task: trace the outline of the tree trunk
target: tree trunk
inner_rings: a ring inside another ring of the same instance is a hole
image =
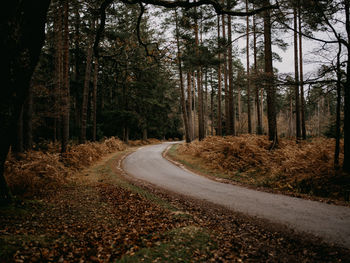
[[[336,141],[334,157],[334,168],[338,170],[339,168],[339,162],[340,142],[340,123],[341,119],[340,115],[341,105],[341,79],[342,75],[341,68],[341,62],[340,60],[342,45],[339,41],[338,47],[337,60],[336,68],[337,72],[337,94],[336,115]]]
[[[231,20],[231,16],[228,16],[228,73],[229,85],[228,98],[229,96],[228,103],[228,128],[227,135],[235,135],[235,113],[234,109],[233,90],[233,77],[232,56],[232,45],[231,40],[232,42],[232,38],[231,25],[232,27]],[[230,9],[230,2],[228,2],[228,9]]]
[[[299,0],[298,3],[298,13],[299,33],[299,64],[300,72],[299,76],[300,82],[300,93],[301,103],[300,107],[301,121],[301,129],[302,139],[306,141],[306,132],[305,113],[305,101],[304,97],[303,70],[303,60],[302,41],[302,35],[301,12],[301,8]]]
[[[12,146],[13,151],[16,155],[20,153],[23,153],[24,150],[23,145],[23,108],[22,106],[19,117],[17,121],[16,137],[14,142],[13,143],[13,148]]]
[[[208,70],[206,67],[205,76],[205,86],[204,103],[204,107],[203,111],[204,115],[204,136],[205,138],[207,134],[208,120],[208,78],[207,73],[208,75]]]
[[[212,84],[213,82],[212,77],[213,77],[211,73],[211,107],[210,105],[211,112],[210,117],[211,115],[211,136],[215,135],[214,134],[214,89]]]
[[[148,139],[147,132],[147,128],[143,128],[142,136],[142,140],[145,141]]]
[[[270,10],[266,10],[264,13],[264,37],[265,67],[265,84],[267,95],[267,102],[268,124],[269,140],[273,142],[270,149],[272,149],[278,145],[277,126],[276,114],[275,97],[275,91],[273,71],[272,58],[271,35],[271,27],[270,14]],[[264,0],[264,6],[270,5],[269,0]]]
[[[182,67],[181,54],[180,46],[179,35],[178,22],[177,11],[175,10],[176,30],[176,35],[177,51],[178,65],[180,81],[181,97],[181,104],[183,116],[184,123],[185,129],[185,135],[186,143],[190,143],[191,141],[189,128],[187,114],[186,110],[185,95],[183,79]]]
[[[192,141],[194,137],[192,114],[192,87],[191,74],[189,70],[187,73],[187,97],[188,103],[187,112],[188,120],[189,132],[190,140]]]
[[[63,20],[63,6],[61,1],[56,1],[57,5],[55,21],[54,20],[55,42],[55,78],[54,99],[53,116],[54,120],[53,135],[54,141],[55,143],[59,137],[58,134],[61,134],[61,121],[59,121],[62,113],[62,97],[63,75],[63,36],[62,32],[64,32],[64,28],[62,20]]]
[[[301,136],[300,115],[300,108],[299,101],[300,103],[299,86],[299,76],[298,55],[298,48],[297,21],[297,13],[296,8],[293,9],[294,19],[294,56],[295,76],[295,105],[296,125],[296,138],[297,142],[300,140]]]
[[[32,85],[30,85],[27,98],[25,102],[24,109],[24,150],[28,150],[32,149],[33,145],[32,132],[32,124],[33,104],[33,89]]]
[[[218,103],[218,108],[217,127],[217,135],[222,136],[222,105],[221,103],[222,99],[221,95],[222,91],[221,78],[221,65],[220,61],[221,57],[221,53],[219,51],[218,58],[219,62],[218,69],[218,93],[217,97]],[[217,23],[218,43],[218,48],[220,48],[220,17],[218,14],[217,19],[218,19]]]
[[[63,68],[62,103],[62,135],[61,152],[64,153],[67,151],[67,147],[69,138],[69,126],[70,104],[69,79],[69,36],[68,19],[69,13],[68,15],[69,7],[68,0],[65,0],[64,5],[64,45]]]
[[[225,117],[225,123],[224,132],[226,135],[229,129],[228,125],[229,121],[229,104],[228,85],[227,66],[227,44],[225,47],[223,56],[224,60],[224,66],[223,64],[224,70],[224,97]],[[226,44],[226,39],[225,20],[225,15],[222,15],[222,37],[225,41]]]
[[[1,61],[1,67],[2,93],[0,97],[0,121],[1,125],[0,134],[0,204],[11,202],[11,195],[3,174],[5,169],[4,165],[9,149],[11,143],[16,135],[16,124],[29,89],[31,77],[38,61],[41,49],[44,43],[45,33],[45,27],[47,11],[51,0],[40,0],[34,1],[24,0],[22,1],[8,1],[1,11],[0,20],[0,34],[2,38],[0,43]]]
[[[247,27],[246,31],[247,37],[246,42],[247,54],[246,52],[247,64],[247,107],[248,129],[248,133],[251,134],[252,132],[251,115],[250,96],[250,69],[249,52],[250,48],[249,47],[249,32],[250,34],[249,27],[249,16],[247,16],[246,21],[246,27]],[[246,12],[248,12],[249,8],[248,4],[248,0],[246,0]]]
[[[193,130],[194,134],[193,139],[195,139],[197,135],[196,130],[197,130],[196,127],[196,93],[195,78],[195,74],[193,70],[192,75],[192,82],[193,98]]]
[[[346,81],[344,89],[344,144],[344,153],[343,170],[346,172],[350,173],[350,62],[349,64],[350,58],[350,11],[349,9],[350,5],[349,1],[345,0],[344,1],[346,21],[347,43],[348,43],[347,50],[347,58],[348,64],[347,62],[346,77]]]
[[[96,141],[96,136],[97,126],[96,128],[97,122],[96,118],[97,112],[97,94],[98,70],[98,60],[99,59],[95,58],[94,68],[93,85],[93,90],[92,103],[93,113],[92,111],[93,123],[93,129],[92,133],[93,141]]]
[[[83,91],[82,109],[81,113],[81,117],[80,138],[80,143],[85,143],[86,141],[86,135],[87,117],[88,99],[90,82],[91,72],[91,64],[93,52],[93,37],[92,33],[89,37],[89,41],[87,54],[86,63],[85,75]],[[95,22],[91,20],[91,22],[92,28]]]
[[[200,67],[197,67],[197,79],[198,99],[198,139],[203,141],[204,137],[204,129],[203,110],[203,93],[201,79],[201,71]],[[198,58],[199,56],[199,37],[198,22],[196,17],[195,22],[195,36],[196,54]]]
[[[256,105],[257,121],[257,127],[256,132],[258,135],[262,135],[262,117],[260,107],[260,103],[259,86],[256,80],[258,72],[257,67],[257,46],[256,27],[256,19],[254,14],[253,19],[253,34],[254,54],[254,71],[255,79],[254,83],[255,87],[255,101]]]

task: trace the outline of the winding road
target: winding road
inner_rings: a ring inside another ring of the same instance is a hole
[[[253,190],[238,186],[217,182],[195,174],[189,171],[180,168],[162,157],[162,153],[171,143],[161,144],[143,147],[126,157],[123,163],[123,168],[128,174],[137,178],[151,183],[159,187],[188,196],[225,206],[230,209],[250,215],[270,220],[272,222],[281,223],[295,230],[309,233],[322,238],[325,242],[338,244],[338,245],[350,248],[350,208],[348,207],[331,205],[319,202],[295,198],[283,195],[269,193]]]

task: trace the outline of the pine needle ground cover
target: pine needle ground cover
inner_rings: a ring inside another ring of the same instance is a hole
[[[295,195],[308,195],[318,197],[330,198],[336,200],[344,201],[350,189],[350,176],[336,171],[333,167],[333,159],[335,143],[334,139],[318,138],[308,141],[297,143],[293,140],[281,139],[278,148],[273,150],[269,150],[270,144],[266,136],[246,135],[239,136],[215,137],[217,136],[208,137],[202,141],[195,141],[189,144],[182,144],[174,147],[168,151],[168,155],[172,158],[197,171],[246,185],[284,192]],[[342,163],[343,157],[343,151],[340,154],[340,163]]]

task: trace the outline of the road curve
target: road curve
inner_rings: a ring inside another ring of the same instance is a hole
[[[217,182],[182,169],[163,158],[161,154],[168,147],[170,143],[161,144],[143,147],[131,154],[124,160],[123,165],[124,170],[130,175],[158,186],[178,193],[225,206],[232,210],[242,212],[249,215],[267,219],[271,221],[284,224],[295,230],[307,232],[322,238],[325,242],[333,243],[350,248],[350,207],[338,206],[276,194],[257,191],[234,185]]]

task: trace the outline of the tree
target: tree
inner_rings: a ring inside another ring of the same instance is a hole
[[[303,69],[303,63],[302,34],[302,26],[301,13],[301,9],[300,0],[298,0],[298,12],[299,36],[299,65],[300,73],[299,71],[300,81],[300,85],[301,103],[300,107],[301,121],[301,127],[302,139],[306,141],[306,133],[305,114],[305,108],[304,89]]]
[[[299,71],[298,60],[299,62],[298,53],[298,38],[297,29],[298,31],[297,24],[297,12],[296,8],[293,8],[294,20],[294,56],[295,76],[295,105],[296,125],[296,140],[299,141],[301,137],[301,128],[300,123],[301,125],[300,118],[300,105],[299,84]]]
[[[246,36],[247,34],[246,41],[246,45],[247,51],[246,49],[247,68],[247,106],[248,124],[248,133],[252,133],[251,116],[250,95],[251,97],[250,90],[250,70],[249,51],[249,36],[250,32],[249,27],[249,18],[247,15],[246,20]],[[246,0],[246,12],[248,12],[249,8],[248,0]]]
[[[261,135],[263,131],[262,130],[262,117],[260,101],[259,88],[259,87],[256,81],[255,82],[255,99],[257,115],[257,131],[256,131],[258,135]],[[257,48],[256,23],[256,16],[253,16],[253,41],[254,61],[254,73],[256,79],[258,73],[257,56]]]
[[[93,51],[93,44],[94,36],[91,31],[89,38],[88,36],[88,47],[86,60],[85,75],[83,90],[82,106],[81,115],[80,137],[80,143],[85,143],[86,141],[86,131],[88,104],[89,86],[90,88],[91,72],[92,63]],[[91,20],[90,24],[92,29],[94,30],[95,21]]]
[[[1,9],[0,28],[0,33],[2,36],[0,47],[2,60],[1,63],[1,79],[3,80],[2,89],[2,95],[0,99],[0,121],[1,125],[0,134],[0,202],[4,203],[11,201],[11,196],[9,191],[3,174],[4,170],[4,164],[9,150],[10,144],[14,139],[17,120],[19,119],[20,114],[24,101],[27,96],[33,71],[38,61],[42,45],[43,45],[45,36],[45,30],[46,14],[51,0],[27,1],[12,1],[8,3],[7,8]]]
[[[183,118],[185,127],[185,133],[186,141],[187,143],[191,142],[190,133],[188,122],[186,107],[185,99],[185,95],[183,79],[182,66],[181,56],[180,45],[179,36],[178,19],[177,12],[175,8],[175,14],[176,32],[176,36],[177,52],[179,75],[180,82],[181,98],[181,105],[183,114]]]
[[[265,42],[264,43],[265,65],[265,85],[267,96],[267,101],[268,123],[268,128],[269,140],[273,142],[271,146],[272,149],[278,145],[277,123],[276,116],[275,93],[275,89],[273,71],[272,59],[271,36],[271,27],[270,10],[266,10],[264,13],[264,38]],[[266,7],[270,5],[269,0],[264,0],[262,5]]]
[[[228,115],[227,119],[228,123],[227,125],[228,129],[227,131],[227,135],[235,135],[235,112],[234,108],[233,91],[233,78],[232,57],[232,34],[231,30],[232,26],[231,20],[231,16],[228,16],[227,30],[228,40],[228,79],[229,81],[228,86],[229,84],[228,91]],[[228,9],[232,8],[231,7],[231,3],[230,0],[228,0]]]
[[[70,98],[69,85],[70,81],[69,76],[69,40],[68,19],[68,15],[69,5],[68,0],[64,0],[64,38],[63,45],[64,43],[63,54],[63,68],[62,103],[62,143],[61,150],[63,154],[67,151],[67,147],[69,136],[69,127],[70,105]]]
[[[218,105],[217,130],[217,132],[219,136],[222,136],[222,113],[221,104],[222,96],[221,98],[222,92],[222,87],[221,82],[222,78],[221,73],[221,65],[220,61],[221,55],[219,51],[218,56],[219,63],[218,68],[218,96],[217,94]],[[220,49],[220,17],[218,14],[217,19],[217,26],[218,44],[218,49]]]

